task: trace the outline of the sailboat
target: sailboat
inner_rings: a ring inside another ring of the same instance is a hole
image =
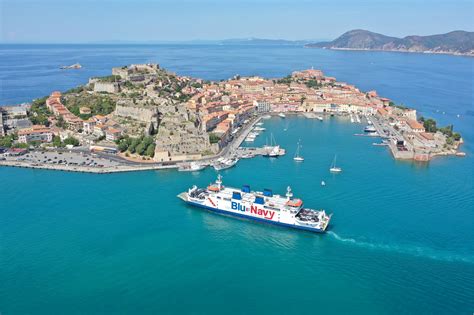
[[[279,156],[284,154],[284,151],[283,153],[281,152],[282,150],[279,145],[277,145],[273,135],[273,133],[271,133],[270,140],[270,145],[268,145],[268,144],[264,146],[265,152],[263,155],[265,157],[279,157]]]
[[[304,161],[304,159],[301,155],[300,157],[300,142],[298,142],[297,147],[297,149],[295,155],[293,159],[298,162],[300,162]]]
[[[336,166],[336,160],[337,156],[335,155],[333,162],[330,169],[328,170],[333,173],[337,173],[342,172],[342,169],[341,168]]]

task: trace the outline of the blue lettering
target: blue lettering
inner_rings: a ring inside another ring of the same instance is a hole
[[[246,207],[241,205],[240,203],[234,202],[232,200],[231,205],[231,209],[234,210],[238,210],[244,212],[246,211]]]

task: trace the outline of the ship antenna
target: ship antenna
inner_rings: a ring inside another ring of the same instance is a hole
[[[287,190],[286,196],[289,201],[293,196],[293,195],[290,185],[289,187],[288,185]]]
[[[216,184],[218,185],[218,189],[221,190],[222,181],[222,177],[219,173],[217,177]]]

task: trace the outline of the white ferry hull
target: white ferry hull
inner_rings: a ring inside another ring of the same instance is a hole
[[[281,226],[302,230],[304,230],[319,233],[324,233],[329,223],[329,220],[323,228],[314,227],[314,226],[300,224],[296,222],[292,223],[290,218],[280,220],[276,211],[273,211],[261,209],[256,209],[258,206],[248,205],[243,205],[238,201],[219,201],[224,205],[217,205],[217,200],[209,198],[202,200],[190,198],[185,191],[177,196],[187,203],[187,204],[221,214],[235,216],[233,217],[243,218],[265,223]]]

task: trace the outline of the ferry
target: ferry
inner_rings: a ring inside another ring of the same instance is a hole
[[[298,229],[321,233],[325,232],[329,224],[332,215],[326,214],[325,210],[316,210],[304,207],[302,199],[294,198],[290,187],[288,187],[285,196],[278,195],[274,195],[271,189],[266,189],[262,192],[256,191],[251,191],[249,185],[244,185],[241,189],[223,186],[222,177],[218,175],[217,180],[206,188],[199,188],[195,185],[186,192],[180,193],[177,197],[190,205],[202,208],[222,214],[226,214],[234,216],[277,225]]]

